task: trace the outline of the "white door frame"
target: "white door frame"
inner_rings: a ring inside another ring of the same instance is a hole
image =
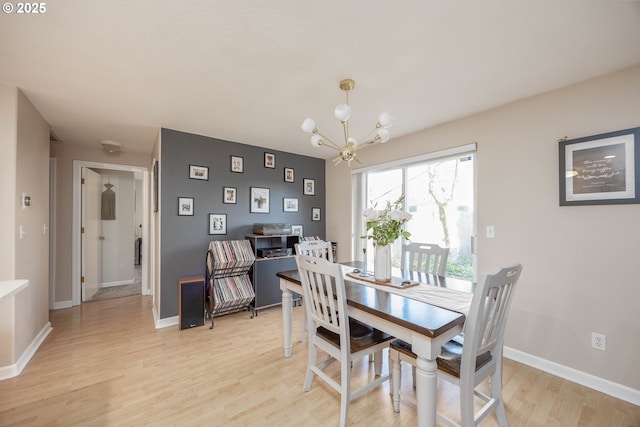
[[[76,306],[81,304],[81,250],[82,250],[80,229],[81,227],[81,172],[83,167],[135,172],[142,172],[143,179],[142,192],[142,207],[143,211],[142,224],[142,295],[150,295],[152,291],[149,286],[148,276],[149,266],[148,250],[149,246],[149,232],[148,228],[149,210],[149,173],[148,168],[144,167],[96,162],[77,160],[73,160],[73,204],[72,227],[72,305]]]

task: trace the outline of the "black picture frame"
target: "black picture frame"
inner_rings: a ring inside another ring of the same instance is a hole
[[[303,181],[303,194],[306,195],[315,195],[315,181],[314,179],[304,178]]]
[[[159,192],[158,188],[159,178],[159,164],[158,160],[154,160],[153,165],[153,189],[152,193],[153,197],[153,212],[158,212],[158,196]]]
[[[194,197],[178,197],[178,216],[194,216]]]
[[[232,155],[230,158],[230,171],[234,173],[243,173],[244,171],[244,158],[240,156],[236,156]]]
[[[209,177],[209,168],[204,166],[193,165],[189,165],[189,179],[202,180],[208,181]]]
[[[223,203],[226,204],[237,204],[237,188],[235,187],[223,187]]]
[[[275,154],[273,153],[264,152],[264,167],[266,168],[270,168],[274,169],[276,164],[276,161]]]
[[[313,207],[311,213],[311,220],[314,221],[321,221],[321,208],[317,207]]]
[[[285,197],[283,199],[283,212],[298,212],[298,206],[299,206],[297,198],[293,198]]]
[[[227,235],[227,215],[223,214],[209,213],[209,235]]]
[[[250,213],[269,213],[270,207],[270,189],[262,187],[250,187]]]
[[[559,140],[559,206],[622,204],[640,204],[640,127],[616,131],[569,140]]]
[[[293,168],[284,168],[284,181],[292,183],[295,182],[295,173]]]

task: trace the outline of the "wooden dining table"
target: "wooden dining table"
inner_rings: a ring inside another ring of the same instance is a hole
[[[436,404],[437,370],[436,357],[440,354],[442,345],[462,331],[465,319],[465,314],[404,296],[399,292],[392,293],[378,287],[371,287],[358,280],[353,280],[349,277],[345,277],[345,284],[349,316],[411,344],[413,352],[417,355],[415,386],[416,390],[418,426],[435,426],[436,418]],[[298,270],[278,272],[282,294],[283,338],[284,355],[289,358],[292,354],[292,293],[303,294]],[[454,287],[473,290],[473,283],[464,280],[428,275],[422,281],[431,283],[422,286]],[[359,263],[345,263],[349,268],[358,267]]]

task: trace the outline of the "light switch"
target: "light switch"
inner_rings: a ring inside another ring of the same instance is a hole
[[[494,238],[495,236],[495,229],[493,225],[490,225],[486,226],[486,237],[489,238]]]

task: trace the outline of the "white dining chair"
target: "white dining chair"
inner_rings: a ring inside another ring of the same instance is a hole
[[[332,242],[328,241],[320,240],[307,240],[295,244],[295,250],[297,255],[304,255],[324,258],[331,262],[334,262],[333,255],[332,246]]]
[[[317,240],[307,240],[294,244],[296,255],[303,255],[317,257],[326,259],[331,262],[334,262],[333,256],[332,245],[331,241]],[[306,314],[306,310],[303,310],[303,324],[299,340],[299,341],[304,343],[307,329]]]
[[[381,354],[382,350],[388,346],[393,337],[373,328],[369,334],[355,338],[351,334],[351,324],[348,320],[348,312],[346,294],[341,266],[321,258],[297,255],[296,259],[308,318],[309,337],[308,342],[308,363],[304,382],[303,391],[309,392],[315,374],[341,394],[340,426],[346,426],[348,417],[348,407],[351,400],[379,385],[389,379],[389,374],[381,375],[382,357],[377,357],[374,366],[376,378],[355,391],[351,390],[351,363],[360,358],[377,352]],[[334,380],[324,369],[337,360],[340,364],[340,383]],[[318,348],[329,356],[321,362],[317,361]]]
[[[509,310],[516,285],[523,268],[520,264],[500,269],[496,273],[483,276],[474,292],[469,313],[466,319],[462,335],[458,336],[442,346],[441,354],[437,357],[438,377],[459,386],[460,390],[460,425],[467,427],[476,425],[494,410],[500,426],[508,426],[502,393],[502,365],[504,332]],[[403,341],[397,340],[391,343],[389,354],[391,364],[392,376],[391,380],[394,412],[399,412],[401,377],[401,362],[407,362],[415,366],[417,357],[411,350],[411,346]],[[489,377],[489,395],[476,390],[477,386]],[[450,426],[459,426],[456,422],[438,412],[438,419]],[[485,403],[479,411],[474,411],[474,395]]]
[[[440,245],[429,243],[422,243],[414,242],[402,246],[401,265],[401,270],[406,271],[443,276],[445,275],[447,261],[449,253],[449,248],[438,246]]]

